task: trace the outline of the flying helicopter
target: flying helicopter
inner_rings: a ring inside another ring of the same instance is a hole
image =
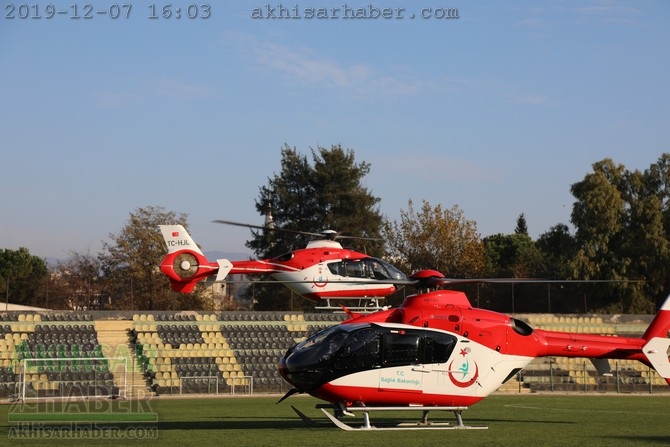
[[[289,349],[279,361],[278,369],[283,378],[294,387],[279,402],[295,393],[306,393],[328,403],[318,406],[334,424],[345,430],[372,429],[369,413],[373,411],[404,410],[422,410],[424,415],[414,428],[486,428],[466,426],[462,419],[462,412],[472,405],[487,397],[529,364],[534,358],[554,356],[590,359],[600,374],[612,374],[608,359],[633,359],[655,369],[670,384],[669,338],[670,324],[670,296],[665,302],[641,338],[615,337],[602,335],[561,332],[535,329],[525,322],[497,312],[473,307],[464,292],[439,289],[440,285],[448,281],[439,272],[428,270],[415,273],[409,278],[422,290],[407,297],[400,307],[367,314],[349,313],[349,320],[316,333]],[[431,410],[453,411],[457,424],[445,426],[429,423],[427,416]],[[342,421],[344,416],[353,416],[355,412],[363,412],[362,426],[354,427]],[[309,420],[302,412],[293,407],[301,418]]]
[[[308,242],[305,248],[294,250],[271,259],[230,261],[226,259],[218,259],[214,262],[210,262],[182,225],[159,225],[160,229],[168,249],[168,253],[160,264],[160,270],[169,278],[172,289],[182,293],[191,293],[200,280],[208,283],[225,281],[228,275],[249,275],[268,274],[296,293],[314,302],[321,303],[325,301],[327,309],[340,309],[331,305],[330,300],[345,299],[370,299],[377,309],[379,300],[395,292],[403,281],[407,280],[406,275],[389,263],[363,253],[344,248],[337,240],[353,236],[343,236],[332,230],[317,233],[287,230],[240,223],[218,219],[219,223],[273,231],[285,231],[318,237]]]

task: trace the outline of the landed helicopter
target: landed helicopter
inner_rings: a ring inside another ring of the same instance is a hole
[[[462,411],[490,395],[536,358],[549,356],[589,358],[600,374],[611,374],[608,359],[633,359],[655,369],[670,384],[669,338],[670,324],[670,296],[665,302],[641,338],[616,337],[535,329],[525,322],[500,313],[473,307],[465,294],[459,291],[438,289],[439,285],[449,281],[433,270],[416,272],[409,279],[424,291],[407,297],[401,306],[364,315],[349,312],[349,319],[335,326],[323,330],[290,348],[280,360],[278,368],[282,377],[294,387],[279,402],[296,393],[306,393],[328,403],[319,406],[333,423],[345,430],[372,429],[369,413],[373,411],[404,410],[422,410],[423,418],[412,428],[487,428],[463,425]],[[432,424],[428,422],[428,411],[445,410],[455,412],[456,425]],[[363,412],[363,424],[356,428],[342,421],[343,416],[352,416],[356,412]],[[292,407],[302,419],[309,420],[301,411]]]
[[[330,299],[369,299],[378,307],[377,301],[395,292],[400,284],[407,280],[406,275],[389,263],[369,255],[345,248],[335,239],[352,238],[348,236],[342,236],[331,230],[318,233],[291,231],[289,232],[320,237],[307,243],[305,248],[295,250],[271,259],[231,261],[222,259],[210,262],[182,225],[159,225],[168,250],[160,265],[160,270],[169,278],[172,289],[182,293],[191,293],[198,282],[223,282],[228,275],[249,275],[268,274],[288,288],[310,300],[319,303],[325,302],[328,309],[340,309],[330,303]],[[219,220],[214,222],[275,231],[289,231],[272,228]]]

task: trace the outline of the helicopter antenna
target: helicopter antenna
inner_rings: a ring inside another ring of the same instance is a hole
[[[265,202],[265,219],[264,226],[269,230],[273,230],[275,229],[275,225],[273,220],[272,211],[272,192],[269,193],[269,197]]]
[[[264,226],[268,229],[272,231],[275,227],[271,210],[269,208],[265,216],[265,221]]]

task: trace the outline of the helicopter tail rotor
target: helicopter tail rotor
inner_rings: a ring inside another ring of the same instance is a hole
[[[203,253],[182,225],[159,225],[160,229],[168,250],[167,254],[160,265],[160,271],[169,278],[172,289],[181,293],[191,293],[198,282],[204,280],[222,281],[232,268],[232,264],[225,259],[221,259],[214,263],[209,262]]]
[[[191,253],[185,252],[177,255],[172,263],[172,268],[175,273],[182,279],[189,279],[193,277],[198,270],[198,261],[195,255]]]

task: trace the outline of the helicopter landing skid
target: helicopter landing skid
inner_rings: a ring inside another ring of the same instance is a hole
[[[462,429],[486,429],[489,427],[483,426],[465,426],[462,419],[462,412],[469,407],[425,407],[421,406],[411,407],[347,407],[345,414],[351,416],[356,411],[363,411],[363,425],[356,427],[352,426],[345,423],[325,409],[333,406],[317,405],[333,424],[339,428],[346,431],[385,430],[399,430]],[[374,411],[404,411],[406,410],[422,410],[423,414],[420,421],[412,423],[401,423],[394,426],[373,426],[370,422],[369,412]],[[452,411],[456,417],[456,425],[451,425],[447,422],[429,422],[427,415],[430,410],[437,410]],[[310,419],[294,407],[293,408],[303,420]]]

